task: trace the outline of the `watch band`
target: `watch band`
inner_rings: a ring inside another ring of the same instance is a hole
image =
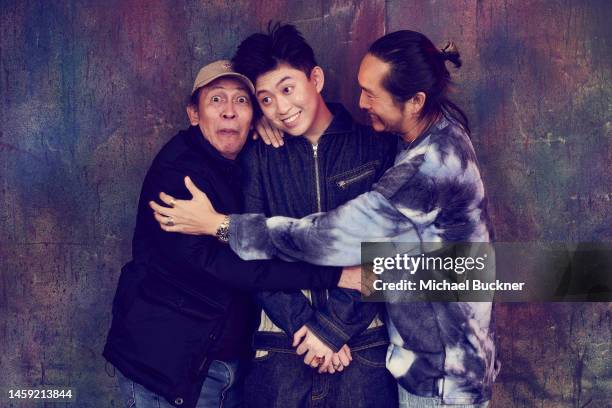
[[[229,236],[230,216],[226,215],[224,219],[216,231],[215,236],[218,240],[224,243],[228,243],[229,241]]]

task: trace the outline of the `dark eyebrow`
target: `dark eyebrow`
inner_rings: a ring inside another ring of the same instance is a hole
[[[293,79],[289,76],[286,76],[284,77],[280,80],[277,82],[276,86],[278,86],[283,82],[286,80],[291,79]]]
[[[292,78],[291,76],[286,76],[282,78],[275,84],[275,87],[278,87],[280,84],[289,79],[293,79]],[[261,90],[256,92],[256,96],[264,92],[268,92],[265,90]]]

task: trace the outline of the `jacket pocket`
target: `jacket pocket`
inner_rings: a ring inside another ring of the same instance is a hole
[[[216,300],[203,296],[181,287],[156,273],[149,273],[143,281],[141,288],[143,296],[156,303],[162,304],[174,310],[186,315],[202,319],[214,319],[223,316],[227,310],[230,302],[229,297],[225,303],[220,303]]]
[[[376,173],[377,169],[380,165],[380,161],[376,160],[365,163],[355,168],[337,175],[330,177],[329,181],[335,185],[335,187],[345,191],[355,184],[361,184],[367,181],[368,183],[368,188],[374,181],[374,177]]]

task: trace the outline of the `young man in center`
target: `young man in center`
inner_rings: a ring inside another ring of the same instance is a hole
[[[293,25],[278,25],[263,33],[253,34],[240,44],[232,61],[235,69],[252,80],[256,88],[256,98],[263,113],[272,125],[285,133],[284,146],[278,149],[263,143],[252,143],[245,148],[241,158],[245,175],[244,186],[245,212],[301,218],[312,213],[330,210],[371,189],[372,184],[393,164],[397,140],[389,135],[381,135],[355,122],[342,105],[326,103],[321,94],[324,84],[324,72],[317,64],[312,49]],[[246,399],[253,407],[368,407],[397,406],[397,387],[394,379],[385,368],[385,356],[389,338],[379,315],[383,309],[377,303],[360,303],[358,292],[334,289],[329,291],[262,292],[256,296],[262,308],[261,322],[252,342],[257,353],[246,379]]]

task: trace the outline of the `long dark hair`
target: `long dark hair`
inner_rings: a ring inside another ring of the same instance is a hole
[[[385,35],[374,42],[370,47],[368,53],[389,64],[391,68],[382,83],[385,89],[390,92],[397,103],[403,103],[411,98],[418,92],[426,93],[425,103],[420,113],[420,119],[430,118],[439,113],[446,113],[459,122],[469,134],[469,122],[464,112],[448,98],[448,87],[452,84],[450,74],[445,65],[445,61],[451,61],[458,69],[462,64],[459,53],[454,43],[450,42],[441,50],[436,48],[426,36],[418,32],[407,30],[402,30]]]

